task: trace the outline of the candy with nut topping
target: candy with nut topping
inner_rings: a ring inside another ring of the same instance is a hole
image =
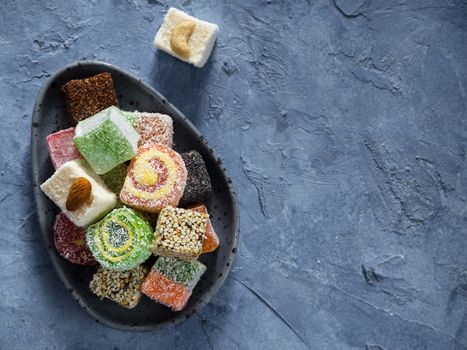
[[[210,55],[219,31],[219,27],[215,24],[200,20],[181,11],[175,8],[170,8],[165,16],[162,24],[155,37],[154,42],[155,47],[173,56],[200,68],[204,66]]]
[[[82,158],[74,143],[73,139],[75,130],[76,128],[72,127],[67,129],[56,132],[47,136],[46,141],[50,157],[53,165],[55,169],[59,168],[63,164],[71,160],[78,159]]]
[[[151,250],[154,234],[152,227],[146,219],[134,210],[129,208],[123,207],[114,210],[103,219],[94,225],[90,226],[87,230],[86,239],[88,245],[95,259],[104,267],[110,269],[123,271],[135,268],[149,258],[151,254]]]
[[[156,225],[154,245],[153,246],[153,254],[161,256],[171,256],[186,260],[196,260],[202,252],[204,237],[209,218],[207,214],[197,212],[180,208],[176,208],[168,206],[161,211]]]
[[[126,179],[120,194],[120,198],[123,203],[131,207],[145,211],[157,213],[167,206],[177,206],[185,188],[187,172],[183,161],[179,154],[171,149],[158,144],[146,144],[138,149],[137,156],[131,160]]]
[[[107,298],[126,308],[131,309],[135,307],[140,300],[142,295],[140,289],[143,281],[147,273],[147,268],[143,266],[139,266],[134,269],[125,271],[117,271],[99,267],[98,271],[94,274],[89,286],[92,292],[102,299]]]
[[[125,117],[122,116],[122,112],[117,107],[109,107],[109,108],[79,123],[76,127],[74,141],[78,149],[97,174],[105,174],[117,166],[135,157],[139,135]]]
[[[116,195],[110,191],[104,183],[99,177],[83,159],[79,159],[70,161],[64,164],[47,180],[40,186],[41,190],[62,210],[75,225],[83,227],[95,222],[113,209],[117,201]]]
[[[110,73],[104,72],[88,78],[71,80],[61,87],[61,91],[65,99],[67,113],[69,118],[73,125],[86,118],[90,117],[103,110],[111,106],[118,106],[118,102],[113,83],[112,77]]]
[[[141,291],[150,298],[170,308],[174,311],[181,311],[186,305],[188,300],[191,295],[194,288],[199,281],[201,277],[206,270],[206,266],[197,261],[185,261],[171,257],[159,257],[149,273],[146,277],[141,287]]]

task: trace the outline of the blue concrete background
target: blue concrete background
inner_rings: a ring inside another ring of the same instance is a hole
[[[218,1],[98,0],[90,1],[10,0],[0,4],[0,208],[2,225],[0,251],[0,348],[5,349],[344,349],[467,349],[467,209],[466,124],[467,54],[467,1],[457,0],[370,0]],[[31,188],[30,127],[34,99],[45,79],[63,65],[82,59],[107,61],[130,71],[159,90],[198,127],[221,156],[234,182],[241,209],[241,239],[234,267],[226,283],[211,303],[189,320],[170,329],[152,333],[131,333],[108,329],[89,318],[65,290],[52,267],[37,228]],[[152,39],[169,4],[220,25],[220,34],[210,61],[202,70],[194,68],[153,49]]]

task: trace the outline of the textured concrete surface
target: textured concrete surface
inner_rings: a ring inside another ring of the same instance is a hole
[[[86,1],[11,0],[0,4],[0,141],[0,208],[2,224],[0,251],[0,348],[101,349],[149,348],[186,349],[467,349],[467,229],[466,104],[467,74],[467,2],[459,0],[418,0],[172,1],[172,5],[220,25],[220,36],[208,65],[201,71],[153,50],[151,42],[169,2],[156,0]],[[240,203],[242,235],[236,262],[227,282],[213,301],[193,318],[173,328],[155,333],[126,333],[102,327],[86,315],[66,292],[50,263],[37,229],[31,194],[30,121],[35,96],[47,76],[65,64],[82,59],[104,60],[127,69],[159,90],[194,122],[221,156],[234,182]]]

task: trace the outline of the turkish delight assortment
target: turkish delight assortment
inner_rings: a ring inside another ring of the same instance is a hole
[[[170,116],[159,113],[140,111],[124,111],[120,109],[111,74],[104,72],[94,76],[68,81],[60,88],[65,100],[67,116],[73,126],[51,134],[45,139],[55,171],[40,187],[44,194],[58,206],[60,212],[56,217],[54,228],[54,241],[58,254],[70,263],[96,269],[88,288],[99,298],[106,298],[126,308],[135,308],[143,295],[176,311],[182,310],[186,305],[196,285],[206,270],[206,266],[197,260],[201,255],[212,252],[219,246],[219,239],[209,218],[207,203],[212,192],[209,174],[201,155],[195,150],[180,154],[173,147],[173,122]],[[161,35],[175,28],[186,19],[194,22],[189,48],[190,56],[184,57],[193,64],[202,65],[218,30],[192,17],[188,18],[170,10],[166,26]],[[176,42],[171,50],[181,50]]]

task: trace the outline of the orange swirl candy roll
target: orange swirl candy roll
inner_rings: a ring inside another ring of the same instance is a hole
[[[171,149],[158,144],[146,144],[138,149],[136,156],[131,161],[123,187],[120,193],[120,198],[123,203],[134,208],[145,211],[157,213],[167,206],[177,206],[185,188],[187,176],[187,171],[183,160],[179,154]]]

